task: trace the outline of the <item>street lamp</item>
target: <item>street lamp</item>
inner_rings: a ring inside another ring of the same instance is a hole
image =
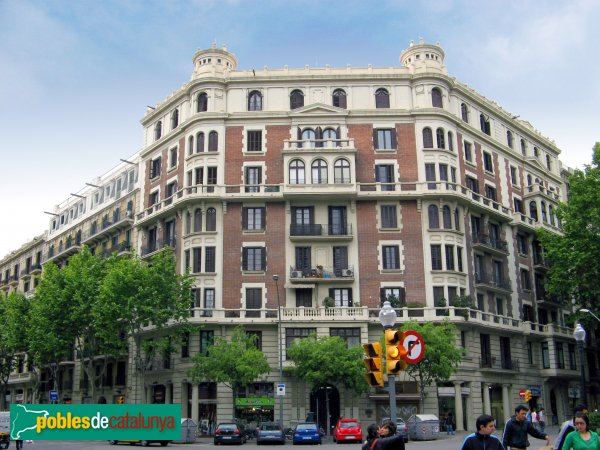
[[[279,276],[275,273],[272,277],[275,283],[276,287],[277,300],[278,308],[278,328],[277,335],[279,355],[279,381],[281,385],[283,382],[282,351],[281,332],[281,309],[279,292],[278,285]],[[284,396],[280,394],[279,399],[279,421],[282,428],[283,428],[283,404]]]
[[[577,342],[578,350],[579,348],[580,364],[580,373],[581,377],[580,386],[580,403],[587,406],[587,400],[585,380],[585,352],[584,347],[586,336],[586,331],[579,322],[574,331],[574,337]]]
[[[395,310],[391,306],[390,301],[385,301],[384,304],[379,313],[379,320],[384,329],[384,330],[393,328],[396,322],[397,315]],[[395,423],[397,419],[396,392],[395,394],[395,375],[391,374],[388,374],[388,389],[390,409],[390,420]]]
[[[579,312],[586,313],[590,314],[591,315],[597,320],[600,322],[600,318],[594,314],[591,310],[583,308],[579,310]]]

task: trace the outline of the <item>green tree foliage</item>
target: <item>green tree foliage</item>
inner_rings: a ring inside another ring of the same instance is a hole
[[[538,235],[544,251],[544,255],[551,264],[545,286],[546,292],[569,299],[575,299],[579,305],[596,311],[600,308],[600,243],[600,141],[593,148],[592,163],[583,170],[576,170],[570,178],[570,200],[558,206],[556,213],[562,222],[563,234],[559,235],[540,229]]]
[[[208,346],[206,354],[198,353],[193,357],[193,368],[187,373],[196,381],[204,381],[208,380],[221,383],[232,389],[233,395],[233,412],[235,418],[235,401],[238,389],[254,381],[262,375],[269,373],[271,369],[263,352],[256,347],[256,335],[247,334],[242,326],[234,328],[230,341],[222,337],[215,337],[213,344]]]
[[[344,387],[353,394],[358,395],[368,391],[369,387],[364,378],[363,352],[361,347],[348,348],[347,343],[338,336],[331,337],[327,336],[317,338],[314,334],[307,338],[295,341],[288,350],[288,354],[294,365],[292,372],[296,377],[309,383],[313,389],[330,384],[338,387]]]
[[[423,410],[425,392],[425,388],[435,383],[447,381],[456,371],[461,360],[464,350],[455,344],[455,339],[457,335],[458,331],[455,325],[446,320],[442,322],[432,323],[428,322],[424,323],[410,322],[404,323],[401,328],[403,331],[410,330],[414,330],[420,333],[423,337],[425,344],[425,353],[423,358],[419,363],[415,364],[409,365],[406,371],[407,375],[418,383],[421,399],[421,410]]]

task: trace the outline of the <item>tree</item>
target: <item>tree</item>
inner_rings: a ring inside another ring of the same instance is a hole
[[[215,337],[213,344],[208,346],[206,354],[198,353],[193,358],[194,367],[187,373],[196,381],[203,381],[208,380],[224,384],[232,390],[233,398],[233,417],[235,417],[235,404],[239,388],[245,386],[262,375],[269,373],[271,369],[263,352],[257,348],[256,343],[257,336],[246,333],[243,326],[239,326],[234,329],[230,341],[222,337]]]
[[[296,340],[288,350],[288,354],[293,363],[292,374],[310,384],[313,389],[329,384],[345,388],[353,394],[358,395],[368,391],[369,387],[364,378],[363,352],[361,347],[348,348],[346,341],[337,336],[329,337],[330,336],[318,337],[312,335],[305,339]]]
[[[414,330],[420,333],[423,337],[425,344],[425,351],[423,359],[419,363],[410,365],[405,371],[409,377],[416,381],[419,387],[420,395],[420,409],[423,411],[425,395],[425,388],[430,385],[448,380],[457,369],[463,354],[463,349],[456,346],[454,337],[457,335],[457,327],[450,322],[445,320],[442,322],[434,323],[428,322],[424,323],[410,322],[404,323],[401,328],[403,331],[410,330]]]
[[[148,265],[134,255],[124,256],[114,256],[108,259],[106,265],[106,273],[100,283],[98,301],[93,304],[93,314],[98,326],[96,333],[104,345],[113,355],[126,356],[129,348],[127,336],[133,337],[134,343],[134,367],[141,375],[143,385],[146,370],[157,359],[169,354],[174,343],[179,342],[184,334],[188,331],[187,320],[191,303],[191,291],[192,279],[186,275],[178,275],[173,251],[169,248],[165,248],[152,257]],[[152,338],[143,340],[144,335]]]
[[[576,170],[569,180],[570,188],[570,197],[568,203],[561,203],[558,207],[556,213],[562,224],[562,234],[552,233],[542,229],[538,230],[538,235],[544,251],[544,257],[551,263],[544,288],[547,293],[569,299],[574,299],[581,306],[597,311],[600,307],[600,249],[600,142],[596,142],[593,149],[592,163],[583,170]]]

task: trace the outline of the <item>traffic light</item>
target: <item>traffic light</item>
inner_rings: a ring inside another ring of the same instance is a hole
[[[124,397],[123,395],[119,395],[117,398],[117,404],[124,404]]]
[[[407,352],[403,345],[404,333],[398,330],[389,329],[385,331],[386,357],[386,373],[389,375],[394,375],[406,369],[408,365],[404,359]]]
[[[363,360],[364,364],[368,371],[365,375],[366,380],[370,386],[376,386],[383,387],[384,385],[383,377],[382,354],[382,348],[380,342],[364,344],[363,348],[366,356]]]
[[[525,392],[525,397],[524,397],[526,402],[528,402],[532,399],[532,395],[531,390],[527,389]]]

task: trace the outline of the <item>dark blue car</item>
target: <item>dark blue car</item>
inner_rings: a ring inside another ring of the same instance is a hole
[[[317,423],[313,423],[306,422],[304,423],[298,423],[294,429],[293,435],[292,439],[293,445],[300,444],[321,444],[321,434],[316,424]]]

